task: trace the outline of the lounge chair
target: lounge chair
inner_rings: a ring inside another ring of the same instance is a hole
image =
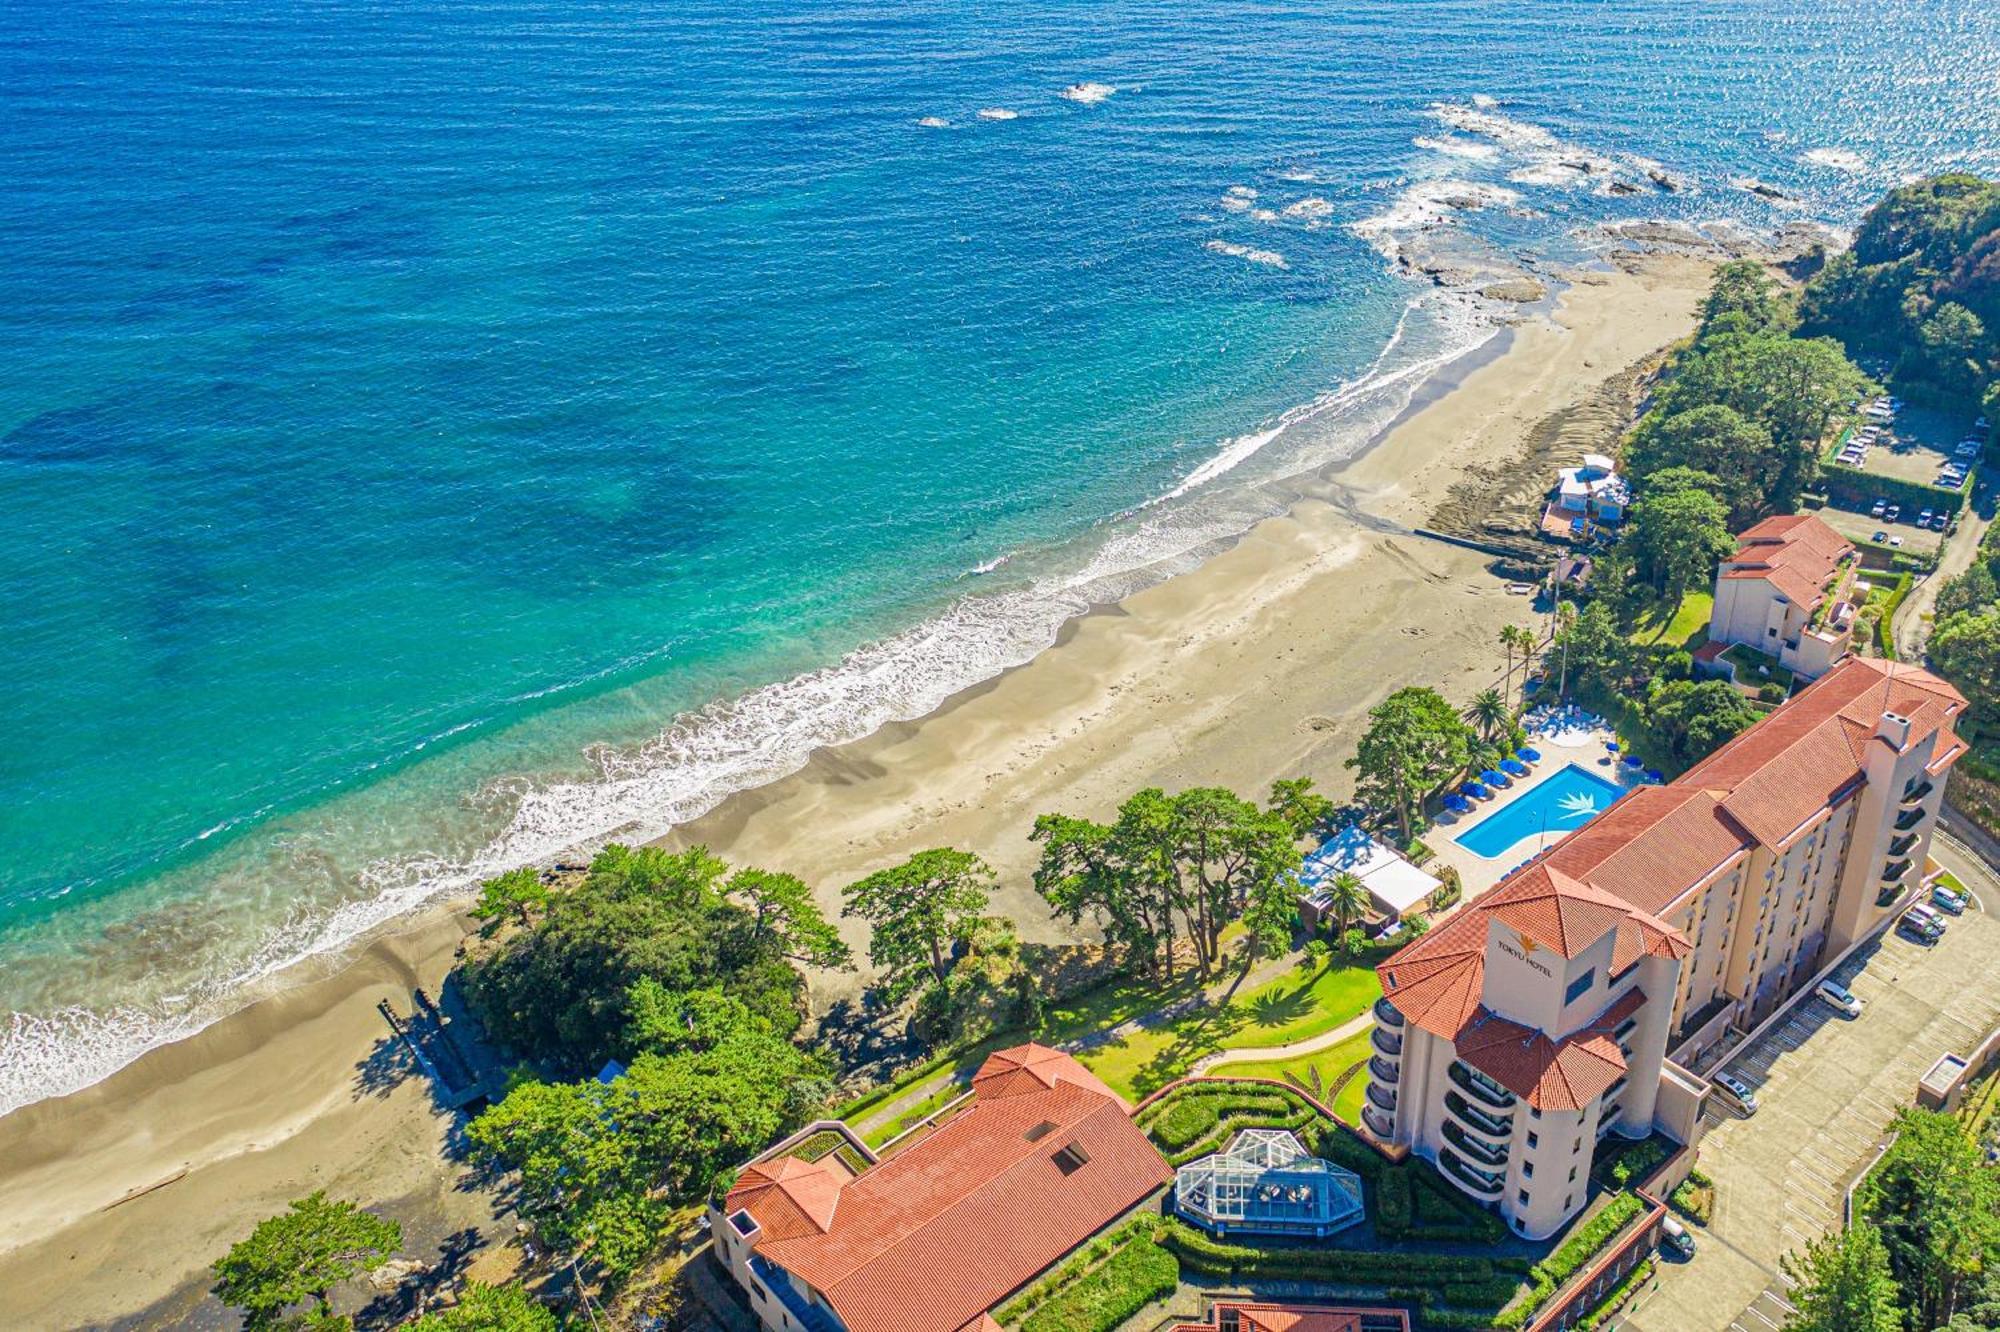
[[[1509,758],[1502,761],[1501,768],[1505,773],[1518,778],[1530,775],[1530,771],[1526,765],[1513,758]]]
[[[1503,773],[1492,769],[1486,769],[1480,775],[1480,780],[1488,786],[1504,789],[1510,787],[1512,783],[1510,778]]]
[[[1516,752],[1515,757],[1527,763],[1540,762],[1542,757],[1536,749],[1524,747]]]

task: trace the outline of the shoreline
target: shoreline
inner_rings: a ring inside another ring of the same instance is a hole
[[[1037,657],[958,692],[926,716],[813,755],[799,772],[733,796],[668,836],[674,842],[704,840],[732,862],[793,870],[835,902],[841,884],[923,846],[953,844],[979,851],[1002,875],[993,909],[1018,919],[1025,939],[1065,937],[1026,883],[1033,815],[1057,808],[1100,816],[1138,786],[1217,783],[1258,795],[1273,777],[1305,772],[1338,795],[1360,715],[1396,684],[1430,682],[1455,697],[1498,669],[1492,636],[1526,609],[1484,571],[1485,558],[1395,532],[1419,524],[1466,468],[1515,450],[1535,423],[1689,328],[1707,263],[1671,256],[1634,262],[1632,272],[1576,272],[1552,305],[1441,368],[1358,454],[1293,480],[1300,493],[1285,513],[1260,523],[1193,569],[1072,619]],[[206,1265],[256,1220],[315,1186],[377,1206],[405,1221],[411,1253],[468,1224],[497,1231],[492,1204],[442,1152],[453,1118],[434,1109],[420,1080],[370,1077],[386,1033],[373,1002],[439,982],[465,932],[457,910],[430,905],[358,945],[346,960],[136,1060],[93,1086],[0,1116],[0,1152],[11,1186],[0,1206],[0,1296],[11,1326],[66,1326],[148,1312],[170,1322],[200,1305]],[[812,1001],[822,1007],[844,989],[815,976]]]

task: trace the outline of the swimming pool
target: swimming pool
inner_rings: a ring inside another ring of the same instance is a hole
[[[1453,840],[1479,856],[1498,859],[1522,840],[1543,832],[1567,832],[1582,826],[1603,811],[1622,794],[1623,787],[1572,762],[1512,802],[1485,817]]]

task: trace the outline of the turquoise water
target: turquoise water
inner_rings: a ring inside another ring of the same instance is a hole
[[[1072,613],[1183,566],[1285,501],[1284,479],[1349,455],[1444,361],[1492,335],[1491,310],[1397,275],[1392,258],[1425,229],[1543,262],[1582,255],[1605,218],[1842,222],[1905,173],[1956,163],[2000,171],[2000,18],[1983,3],[1720,3],[1691,12],[1640,3],[1245,5],[438,4],[126,2],[8,8],[0,28],[0,582],[8,593],[0,635],[0,1004],[15,1015],[0,1047],[0,1107],[84,1083],[239,1002],[243,984],[495,868],[611,836],[645,836],[1033,654]],[[1733,184],[1753,176],[1797,196],[1778,208]],[[1652,188],[1649,159],[1688,188]]]
[[[1567,833],[1584,826],[1618,799],[1624,788],[1571,762],[1504,806],[1482,818],[1452,840],[1486,859],[1500,858],[1527,839],[1546,833]]]

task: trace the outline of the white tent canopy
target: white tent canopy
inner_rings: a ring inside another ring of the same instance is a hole
[[[1341,871],[1354,874],[1367,889],[1376,908],[1393,919],[1425,902],[1441,883],[1357,826],[1349,826],[1328,840],[1306,860],[1300,880],[1310,888],[1317,888]]]

